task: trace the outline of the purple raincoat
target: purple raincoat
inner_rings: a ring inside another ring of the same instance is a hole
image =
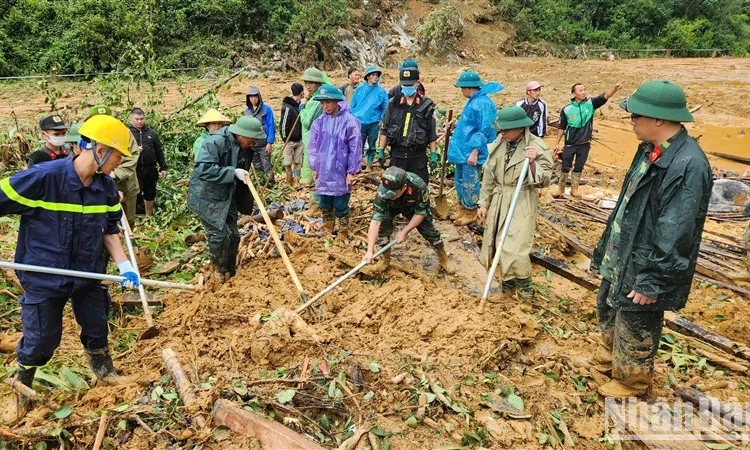
[[[359,121],[351,114],[345,100],[338,103],[340,109],[336,114],[330,115],[323,113],[313,122],[310,132],[310,138],[308,146],[308,152],[310,167],[318,176],[315,182],[316,193],[321,195],[340,196],[348,193],[352,190],[346,183],[346,174],[357,174],[361,170],[362,151],[361,128]]]

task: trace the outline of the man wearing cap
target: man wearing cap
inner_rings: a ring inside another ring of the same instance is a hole
[[[244,114],[258,119],[263,125],[264,131],[267,136],[265,140],[257,140],[253,149],[253,154],[252,163],[256,171],[263,171],[270,185],[275,184],[274,180],[273,165],[271,160],[271,156],[275,139],[275,124],[272,110],[270,106],[264,103],[261,93],[257,87],[251,87],[246,96],[246,107]]]
[[[396,234],[395,240],[400,243],[405,241],[411,231],[415,228],[436,252],[441,267],[447,275],[455,273],[455,269],[448,259],[440,233],[433,224],[430,209],[430,198],[427,186],[419,176],[397,167],[390,167],[384,171],[373,204],[372,218],[368,231],[368,249],[362,261],[372,263],[376,243],[381,246],[386,245],[390,239],[393,232],[393,219],[400,214],[409,220],[406,226]],[[390,266],[391,254],[390,248],[383,253],[380,261],[372,271],[378,272],[385,270]]]
[[[300,179],[304,147],[302,140],[302,125],[299,119],[299,110],[304,88],[300,83],[293,83],[291,86],[291,96],[287,96],[283,98],[282,102],[280,122],[280,130],[281,138],[284,143],[284,147],[282,152],[287,184],[294,186]]]
[[[321,103],[313,99],[318,95],[318,89],[324,84],[329,84],[329,80],[326,74],[314,67],[309,67],[303,72],[302,79],[306,91],[300,102],[300,120],[302,127],[302,137],[304,146],[303,155],[303,164],[301,172],[300,181],[301,185],[310,185],[313,181],[312,171],[310,168],[308,154],[311,124],[323,113]],[[317,208],[317,201],[313,192],[313,202],[314,208]]]
[[[140,154],[140,149],[137,144],[132,133],[128,144],[130,156],[124,156],[121,163],[110,175],[113,179],[118,189],[122,194],[121,205],[126,216],[128,223],[131,228],[135,227],[136,205],[138,196],[140,192],[140,187],[137,174],[137,165]],[[87,119],[96,115],[104,115],[113,116],[111,109],[107,106],[103,105],[95,105],[88,110]]]
[[[65,143],[71,146],[71,152],[69,157],[74,158],[81,154],[82,150],[79,145],[81,138],[79,131],[83,123],[79,122],[72,125],[65,139]]]
[[[244,183],[248,174],[247,170],[237,167],[240,150],[250,150],[256,142],[266,138],[261,122],[254,117],[242,116],[233,124],[222,128],[210,135],[204,140],[192,173],[188,191],[187,208],[199,217],[207,234],[214,279],[217,283],[222,283],[236,274],[236,259],[240,240],[237,224],[238,217],[235,184],[235,178]]]
[[[484,168],[477,214],[479,220],[485,223],[480,259],[481,263],[489,270],[496,252],[505,222],[510,220],[508,236],[513,237],[504,241],[500,262],[503,291],[517,290],[520,298],[529,299],[533,297],[532,280],[532,268],[529,255],[532,250],[537,219],[538,189],[549,186],[553,162],[550,149],[543,140],[532,133],[530,128],[534,123],[520,106],[508,106],[498,112],[495,126],[499,131],[499,138],[490,145],[489,157]],[[507,217],[525,158],[529,159],[530,165],[512,217]]]
[[[376,144],[381,121],[385,113],[388,103],[388,96],[386,91],[379,83],[382,72],[377,66],[369,66],[364,73],[364,78],[366,82],[358,86],[353,96],[351,103],[351,112],[358,119],[361,124],[362,139],[363,149],[366,142],[368,148],[366,154],[366,170],[370,170],[371,166],[376,154]]]
[[[314,175],[318,205],[323,215],[323,227],[331,234],[334,230],[336,217],[338,221],[338,234],[343,237],[347,237],[349,226],[349,201],[355,175],[361,170],[362,149],[360,124],[350,112],[343,93],[333,85],[324,84],[318,90],[315,100],[321,103],[324,114],[314,121],[310,132],[309,153],[309,163]]]
[[[204,140],[211,134],[217,131],[223,127],[231,124],[231,120],[216,109],[214,108],[210,108],[202,115],[196,123],[196,126],[201,128],[201,133],[196,139],[193,144],[194,162],[197,162],[198,158],[198,154]]]
[[[107,264],[101,253],[106,249],[124,278],[121,284],[126,287],[136,287],[140,279],[123,251],[118,224],[122,215],[117,188],[109,175],[128,152],[129,131],[126,126],[113,117],[98,115],[87,120],[80,128],[83,153],[75,158],[60,158],[22,171],[0,181],[0,215],[21,214],[15,258],[16,263],[104,274]],[[80,340],[88,356],[91,368],[97,377],[106,382],[118,380],[108,349],[108,315],[111,301],[107,288],[95,280],[25,271],[16,271],[25,294],[19,299],[23,334],[16,352],[18,367],[16,380],[31,388],[37,368],[46,364],[59,346],[63,328],[63,310],[69,298],[80,330]],[[24,414],[29,400],[23,398],[19,413]]]
[[[39,149],[31,153],[27,158],[27,168],[42,162],[51,161],[60,158],[67,158],[71,150],[65,145],[68,127],[60,115],[56,114],[41,118],[39,125],[45,142]]]
[[[141,108],[132,108],[130,116],[131,123],[129,127],[140,151],[136,169],[138,181],[144,203],[145,217],[150,217],[153,212],[155,201],[157,184],[159,176],[166,179],[167,173],[167,165],[162,145],[156,132],[146,124],[145,113]]]
[[[419,76],[419,68],[416,60],[412,59],[405,59],[399,67],[399,72],[406,70],[415,70]],[[388,92],[388,98],[390,99],[397,96],[401,94],[402,87],[401,82],[392,87]],[[414,85],[416,88],[417,92],[420,96],[425,97],[425,89],[423,84],[419,78]]]
[[[702,149],[680,122],[693,122],[693,117],[687,108],[685,94],[681,88],[667,81],[651,81],[644,84],[618,105],[631,115],[631,124],[636,137],[642,141],[624,180],[620,195],[592,257],[591,270],[603,277],[597,300],[597,313],[603,341],[593,359],[593,368],[612,377],[611,381],[600,384],[599,391],[605,397],[622,398],[645,394],[650,386],[655,355],[660,341],[664,311],[677,311],[685,306],[691,287],[712,188],[712,171]]]
[[[339,88],[344,95],[348,104],[350,104],[355,90],[360,83],[361,79],[361,74],[357,68],[350,67],[347,71],[347,78],[348,82],[343,85]]]
[[[578,190],[582,171],[589,153],[593,131],[594,111],[604,105],[622,86],[623,82],[619,82],[602,94],[593,98],[588,98],[585,86],[581,83],[577,83],[572,86],[570,103],[561,110],[558,126],[558,134],[555,147],[555,155],[560,151],[560,141],[564,139],[564,145],[562,149],[562,165],[561,174],[558,184],[558,191],[552,194],[555,199],[564,196],[568,175],[572,167],[571,186],[571,196],[580,197]]]
[[[542,85],[537,81],[530,81],[526,87],[526,97],[516,102],[516,106],[523,108],[527,115],[534,123],[528,128],[535,136],[543,138],[546,134],[547,129],[548,113],[547,104],[540,97]]]
[[[389,144],[391,151],[390,165],[401,168],[408,172],[415,173],[427,184],[429,183],[427,148],[435,155],[437,138],[436,123],[434,116],[435,105],[430,99],[418,94],[415,85],[420,76],[417,69],[404,69],[399,72],[399,77],[402,88],[401,93],[389,101],[382,123],[377,154],[379,159],[384,157],[384,147]]]
[[[458,200],[459,214],[453,217],[455,226],[464,226],[474,223],[477,218],[477,212],[480,190],[480,179],[482,167],[488,156],[488,144],[494,141],[497,134],[493,126],[498,109],[488,95],[502,91],[503,86],[495,82],[483,83],[478,73],[471,71],[465,71],[459,77],[455,86],[461,89],[462,95],[468,99],[457,123],[448,148],[447,161],[455,165],[454,181]]]

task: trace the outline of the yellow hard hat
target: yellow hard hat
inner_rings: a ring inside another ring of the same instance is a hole
[[[95,115],[84,122],[79,131],[80,135],[91,140],[115,149],[128,158],[131,155],[129,148],[129,142],[131,134],[128,128],[120,120],[108,115]]]
[[[210,123],[218,123],[229,124],[233,122],[224,115],[217,110],[212,108],[207,110],[196,123],[196,126],[201,126]]]

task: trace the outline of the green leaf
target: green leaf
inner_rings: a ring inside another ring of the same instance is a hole
[[[430,393],[426,393],[427,403],[430,404],[434,401],[435,401],[437,397],[436,394]]]
[[[328,396],[331,398],[335,398],[336,387],[336,383],[335,380],[331,380],[328,387]]]
[[[734,448],[735,448],[732,444],[712,443],[705,443],[704,441],[704,445],[710,449],[715,450],[728,450]]]
[[[416,418],[413,416],[409,416],[404,422],[406,425],[412,428],[416,428],[418,426],[418,422]]]
[[[42,442],[37,443],[35,447],[35,450],[47,450],[48,447],[46,442],[42,441]]]
[[[72,407],[68,405],[64,405],[60,407],[54,412],[54,416],[58,419],[64,419],[71,415],[74,411]]]
[[[507,397],[507,402],[512,406],[521,411],[525,410],[524,409],[524,403],[522,398],[517,395],[513,394],[512,394]]]
[[[672,344],[676,343],[674,335],[670,333],[667,333],[663,335],[662,338],[663,339],[669,343]]]
[[[128,403],[124,402],[112,409],[112,411],[117,412],[123,412],[127,410],[130,406]]]
[[[392,433],[386,431],[380,427],[378,426],[374,426],[376,427],[371,428],[370,432],[374,434],[379,437],[383,437],[384,438],[392,436]]]
[[[326,415],[323,415],[319,421],[320,422],[318,422],[321,427],[326,430],[330,430],[330,421],[327,417]]]
[[[229,428],[225,426],[219,426],[212,431],[212,436],[215,441],[220,442],[231,438],[231,432]]]
[[[291,401],[294,397],[296,393],[296,389],[289,389],[280,392],[276,394],[276,399],[279,403],[284,404],[285,404]]]
[[[178,393],[174,392],[169,391],[171,392],[166,392],[161,396],[165,399],[171,402],[171,401],[175,401],[178,397]]]
[[[376,362],[373,361],[369,363],[369,370],[373,373],[377,373],[381,371],[381,366]]]
[[[81,378],[77,375],[70,369],[66,366],[63,366],[61,373],[67,382],[75,389],[90,389],[89,385]]]
[[[364,395],[364,399],[367,400],[371,400],[374,396],[374,392],[370,391]]]

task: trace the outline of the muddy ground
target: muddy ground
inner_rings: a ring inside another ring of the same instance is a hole
[[[216,398],[227,398],[269,413],[296,430],[328,440],[324,445],[335,448],[348,419],[357,427],[378,426],[387,433],[377,439],[395,449],[472,447],[534,449],[550,447],[554,435],[575,449],[610,448],[606,441],[611,434],[603,419],[603,404],[586,363],[597,343],[594,294],[535,265],[534,279],[537,295],[532,303],[495,294],[484,315],[478,314],[476,263],[470,253],[457,248],[470,245],[471,233],[442,224],[441,229],[461,270],[457,276],[438,274],[435,256],[416,232],[394,254],[393,266],[383,274],[357,276],[321,300],[319,308],[294,316],[285,312],[300,305],[299,296],[280,258],[255,257],[241,267],[237,276],[219,289],[196,294],[165,293],[163,310],[155,316],[161,334],[153,340],[137,342],[115,362],[123,374],[136,376],[141,382],[124,388],[96,387],[70,403],[76,410],[67,423],[90,419],[74,431],[82,443],[92,443],[97,412],[124,403],[137,404],[166,373],[160,351],[168,346],[176,351],[198,391],[200,411],[176,408],[184,426],[199,412],[207,415]],[[521,98],[526,81],[537,78],[544,86],[542,95],[554,113],[566,103],[571,84],[583,80],[593,95],[623,79],[626,87],[614,97],[617,101],[647,79],[668,79],[685,87],[690,107],[701,105],[690,134],[700,135],[704,150],[749,155],[746,131],[750,124],[750,107],[740,94],[750,89],[750,59],[656,59],[601,61],[562,61],[538,58],[486,58],[484,64],[470,65],[486,79],[501,81],[507,88],[493,99],[500,107]],[[359,218],[351,239],[285,237],[293,249],[290,257],[306,292],[315,294],[359,262],[363,252],[365,217]],[[583,194],[616,195],[637,143],[614,100],[601,109],[596,120],[597,136]],[[672,399],[672,385],[699,385],[721,399],[750,400],[746,375],[713,365],[686,364],[675,367],[674,351],[664,346],[656,366],[652,396]],[[726,290],[695,282],[684,316],[709,329],[744,344],[750,343],[750,300]],[[258,442],[212,439],[209,428],[174,427],[159,433],[133,432],[118,448],[165,448],[168,441],[214,448],[253,448]],[[21,121],[33,123],[44,110],[44,97],[26,84],[6,84],[0,95],[0,121],[7,123],[12,110]],[[238,79],[222,89],[218,98],[237,115],[248,85],[258,85],[275,111],[294,76],[286,75],[267,80]],[[424,64],[422,72],[428,94],[442,107],[460,110],[464,102],[452,83],[463,67]],[[573,250],[547,225],[540,222],[537,231],[537,249],[574,267],[583,275],[587,260]],[[67,316],[63,342],[57,354],[85,367],[72,316]],[[572,232],[588,246],[594,246],[604,226],[568,213]],[[80,94],[89,89],[84,83],[62,83],[63,101],[75,116]],[[374,192],[363,176],[359,178],[353,202],[362,217]],[[745,223],[707,221],[707,229],[739,238]],[[524,415],[492,408],[512,392],[523,400]],[[127,314],[115,321],[115,332],[143,329],[144,320]],[[740,173],[748,167],[709,157],[715,166]],[[274,377],[313,379],[300,385],[266,381]],[[161,113],[172,111],[181,98],[175,93],[169,95]],[[210,82],[188,81],[190,95],[209,87]],[[22,426],[41,426],[43,414],[36,412]],[[294,399],[282,403],[277,394],[296,387]],[[396,70],[387,70],[382,82],[389,86],[396,80]],[[678,337],[682,353],[691,355],[691,341]],[[122,440],[124,432],[111,425],[106,435]],[[344,383],[330,381],[343,372]],[[6,355],[5,365],[13,365],[13,355]],[[320,426],[323,415],[333,426]],[[337,83],[343,75],[333,72]]]

